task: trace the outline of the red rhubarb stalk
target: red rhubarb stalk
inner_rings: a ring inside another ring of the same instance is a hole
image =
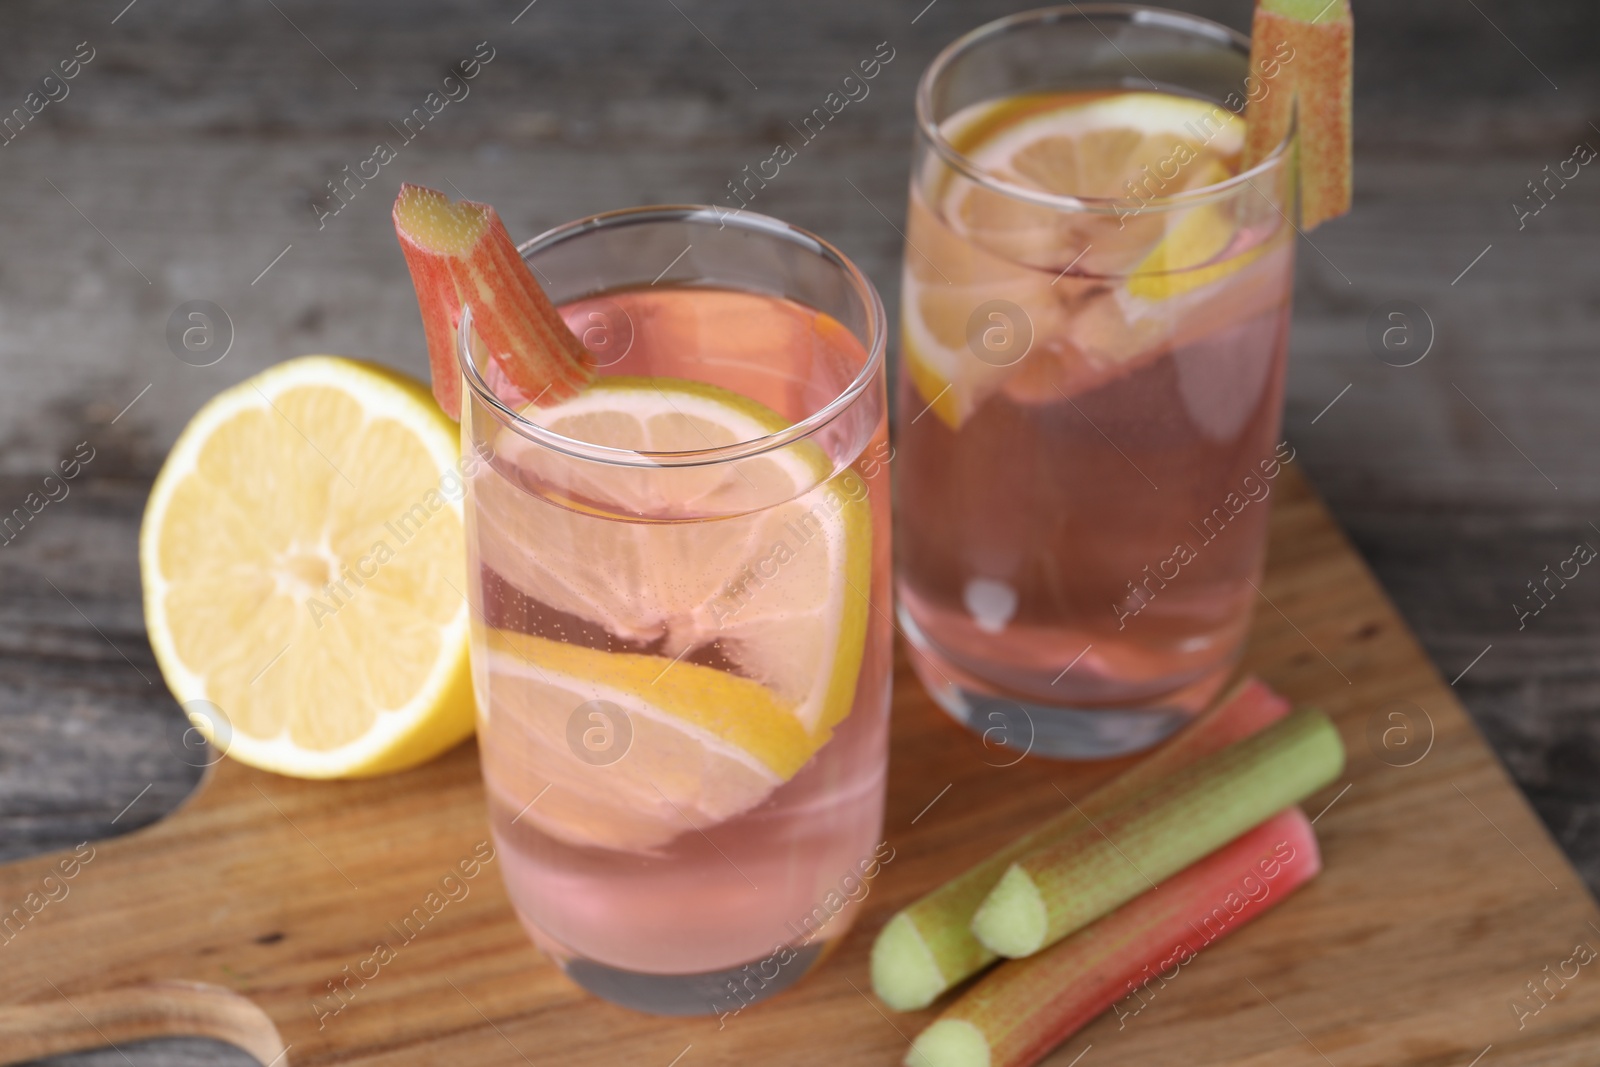
[[[979,905],[1014,861],[1040,846],[1089,829],[1079,811],[1068,809],[897,913],[881,931],[873,947],[871,971],[875,993],[893,1010],[908,1011],[924,1008],[940,994],[999,958],[972,935],[969,925]],[[1289,704],[1259,680],[1248,678],[1158,750],[1079,802],[1084,812],[1096,819],[1180,770],[1270,726],[1288,714]]]
[[[1012,863],[974,915],[971,930],[988,949],[1009,958],[1030,955],[1093,922],[1174,875],[1274,815],[1335,780],[1344,765],[1344,749],[1336,728],[1324,713],[1303,708],[1269,728],[1183,770],[1092,823],[1092,833],[1079,833],[1034,850]]]
[[[944,1011],[916,1040],[904,1061],[909,1067],[1029,1067],[1117,1001],[1137,994],[1141,1010],[1210,944],[1232,933],[1275,906],[1321,871],[1321,861],[1313,829],[1297,807],[1279,814],[1163,884],[1159,893],[1147,893],[1036,956],[1002,963]]]
[[[451,418],[460,418],[461,374],[457,356],[457,334],[463,306],[471,307],[474,327],[491,360],[486,376],[510,387],[506,391],[543,405],[570,398],[593,378],[594,360],[563,320],[522,259],[498,214],[488,205],[467,201],[453,202],[441,192],[404,183],[393,208],[394,225],[413,280],[424,325],[435,398]]]

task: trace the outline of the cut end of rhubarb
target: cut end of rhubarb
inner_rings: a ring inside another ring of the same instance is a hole
[[[1350,15],[1349,0],[1260,0],[1260,9],[1311,24],[1337,21]]]
[[[593,378],[595,360],[564,322],[522,258],[493,207],[468,201],[454,202],[438,191],[405,183],[393,205],[393,220],[416,290],[427,342],[435,397],[447,414],[459,419],[462,395],[457,333],[464,305],[471,308],[475,330],[494,366],[484,377],[502,379],[516,396],[547,404],[569,399]]]
[[[871,980],[875,993],[890,1009],[903,1012],[918,1010],[929,1005],[948,986],[933,953],[910,916],[902,912],[893,917],[878,935],[871,952]]]
[[[957,1019],[941,1019],[932,1024],[919,1034],[903,1061],[905,1067],[990,1067],[991,1059],[989,1044],[982,1031],[970,1022]]]
[[[985,947],[1001,956],[1016,958],[1029,955],[1043,947],[1048,930],[1048,914],[1044,898],[1032,877],[1020,866],[1013,863],[975,914],[972,923],[972,932]]]
[[[451,202],[448,196],[435,190],[407,183],[402,186],[393,208],[393,216],[397,229],[422,249],[434,255],[465,256],[488,230],[490,211],[486,206],[468,201]]]

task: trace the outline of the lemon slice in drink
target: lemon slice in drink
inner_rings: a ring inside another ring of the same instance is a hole
[[[1013,277],[1004,284],[942,284],[915,278],[909,270],[901,288],[903,302],[901,348],[906,372],[928,411],[951,428],[959,428],[989,396],[1014,377],[1041,366],[1049,358],[1040,345],[1062,327],[1062,305],[1049,287],[1049,278]],[[922,412],[912,410],[906,418],[922,418]]]
[[[819,737],[803,727],[788,706],[768,687],[722,670],[656,656],[607,652],[515,633],[492,631],[486,636],[490,739],[481,749],[488,782],[520,818],[569,843],[638,851],[653,849],[694,828],[707,828],[757,805],[803,766],[819,746]]]
[[[1141,202],[1220,181],[1235,171],[1243,143],[1244,123],[1230,112],[1205,101],[1162,93],[1132,92],[1096,96],[1026,95],[968,109],[945,123],[946,139],[988,174],[1015,187],[1055,196],[1117,200],[1116,211],[1066,210],[1027,201],[950,171],[930,196],[938,213],[914,201],[909,235],[916,250],[907,254],[903,343],[908,373],[921,396],[942,421],[956,429],[998,389],[1048,402],[1116,371],[1160,340],[1160,323],[1126,322],[1126,312],[1108,291],[1118,275],[1154,275],[1135,295],[1160,300],[1217,279],[1187,270],[1219,253],[1232,236],[1231,221],[1215,208],[1172,214],[1140,208]],[[983,358],[972,351],[970,314],[995,299],[1007,301],[1025,316],[1038,350],[1013,363]]]
[[[1015,186],[1054,196],[1119,201],[1117,213],[1072,212],[1030,203],[960,178],[952,178],[945,200],[945,214],[956,231],[1016,262],[1058,271],[1081,253],[1080,271],[1110,275],[1130,267],[1160,239],[1165,224],[1159,212],[1141,212],[1140,203],[1217,182],[1235,171],[1244,141],[1244,122],[1226,109],[1206,101],[1157,92],[1131,92],[1089,97],[1021,96],[956,116],[946,136],[987,174]]]
[[[822,739],[850,712],[863,652],[871,588],[872,518],[865,480],[853,468],[834,475],[832,462],[817,444],[803,442],[735,461],[675,468],[633,468],[565,459],[506,430],[494,442],[498,466],[520,470],[521,487],[499,476],[475,482],[475,524],[483,565],[528,598],[596,625],[623,647],[678,661],[711,663],[770,688],[806,731]],[[525,414],[562,436],[644,452],[677,452],[731,445],[764,437],[788,426],[782,416],[743,396],[714,386],[671,378],[603,378],[572,399]],[[545,500],[531,499],[527,485],[546,485]]]
[[[456,429],[421,384],[376,366],[330,356],[310,356],[286,362],[218,395],[197,414],[179,438],[154,484],[141,529],[140,556],[148,634],[164,677],[199,729],[240,762],[285,774],[317,778],[371,775],[414,765],[452,746],[472,732],[474,715],[467,653],[468,607],[464,600],[463,529]]]
[[[1222,256],[1234,242],[1237,230],[1231,212],[1222,204],[1202,204],[1184,211],[1169,229],[1165,237],[1138,266],[1126,284],[1126,293],[1141,300],[1160,301],[1183,295],[1226,278],[1255,260],[1263,249],[1259,245],[1238,254]]]
[[[946,136],[991,175],[1038,190],[1067,197],[1118,198],[1129,196],[1125,183],[1131,179],[1139,189],[1148,176],[1155,182],[1149,192],[1165,196],[1209,181],[1217,164],[1236,159],[1244,146],[1245,122],[1226,109],[1205,100],[1157,92],[1124,92],[1082,97],[1063,103],[1048,94],[1023,95],[959,116]]]

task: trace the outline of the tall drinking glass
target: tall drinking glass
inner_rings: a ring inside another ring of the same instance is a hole
[[[922,682],[948,712],[992,740],[1061,757],[1105,757],[1150,746],[1180,726],[1216,694],[1238,659],[1263,563],[1269,494],[1292,450],[1279,443],[1293,264],[1293,195],[1288,141],[1247,169],[1242,159],[1245,105],[1272,92],[1291,51],[1251,69],[1247,38],[1200,18],[1125,4],[1086,4],[1024,13],[983,26],[950,45],[921,77],[904,262],[896,469],[899,610]]]
[[[850,927],[864,883],[886,858],[880,851],[891,652],[883,309],[872,286],[837,250],[807,233],[766,217],[673,207],[620,211],[564,225],[524,245],[522,252],[567,321],[601,363],[599,379],[573,399],[539,407],[499,376],[465,314],[460,361],[468,388],[462,435],[472,463],[467,521],[479,742],[492,828],[511,901],[531,936],[579,985],[623,1005],[664,1014],[732,1013],[793,983]]]

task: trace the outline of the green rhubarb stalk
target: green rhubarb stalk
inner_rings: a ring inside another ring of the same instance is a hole
[[[1321,871],[1320,857],[1311,825],[1297,808],[1283,812],[1173,878],[1157,893],[1146,893],[1084,929],[1030,958],[1002,963],[953,1003],[916,1039],[904,1062],[909,1067],[1028,1067],[1120,999],[1137,995],[1139,1008],[1117,1013],[1123,1017],[1163,1003],[1154,999],[1208,945],[1268,911]]]
[[[969,928],[975,911],[1014,861],[1036,848],[1078,832],[1093,832],[1079,810],[1068,809],[896,914],[881,931],[872,949],[871,974],[874,990],[888,1007],[902,1012],[924,1008],[946,990],[992,963],[998,957],[975,938]],[[1171,774],[1266,728],[1288,714],[1289,704],[1260,681],[1250,677],[1161,748],[1081,801],[1079,807],[1093,820],[1155,786]]]
[[[1335,779],[1344,766],[1344,749],[1334,724],[1320,711],[1302,709],[1267,729],[1189,767],[1097,820],[1095,832],[1073,835],[1037,848],[1012,863],[974,915],[971,929],[981,943],[1001,956],[1025,957],[1088,925]]]

